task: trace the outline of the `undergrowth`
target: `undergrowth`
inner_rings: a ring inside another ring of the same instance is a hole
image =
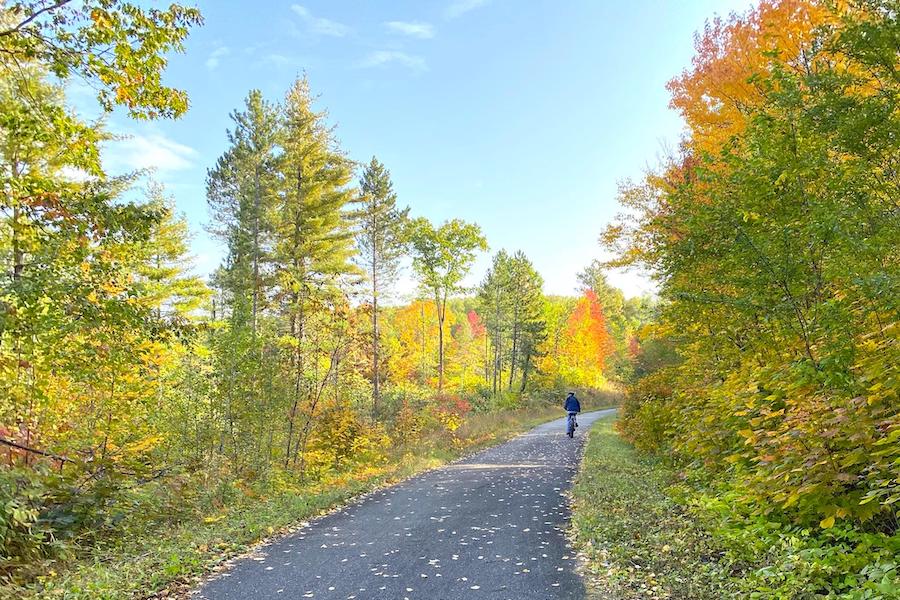
[[[858,600],[887,600],[900,598],[899,535],[865,531],[843,523],[827,529],[796,526],[775,511],[764,512],[746,502],[746,495],[721,484],[714,486],[698,474],[679,470],[662,459],[637,451],[615,433],[613,417],[596,422],[590,433],[581,472],[574,487],[574,527],[577,545],[586,558],[586,572],[595,597],[628,600],[634,598],[800,600],[825,599]]]

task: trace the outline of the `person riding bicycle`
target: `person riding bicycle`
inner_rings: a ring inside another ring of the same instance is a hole
[[[574,436],[574,430],[577,425],[575,417],[581,410],[580,403],[574,393],[570,391],[565,401],[564,408],[568,414],[567,417],[567,434],[570,438]]]

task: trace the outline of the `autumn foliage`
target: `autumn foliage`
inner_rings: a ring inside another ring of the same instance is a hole
[[[664,307],[661,321],[643,337],[637,359],[642,377],[632,384],[619,427],[639,447],[665,453],[691,466],[700,479],[715,483],[731,504],[714,501],[734,538],[764,536],[770,557],[741,555],[745,562],[762,561],[744,580],[747,590],[769,589],[772,597],[895,598],[899,577],[888,556],[896,552],[900,475],[900,348],[898,338],[900,283],[897,254],[900,138],[896,3],[877,1],[837,2],[765,1],[746,15],[713,21],[698,38],[694,66],[671,82],[672,104],[686,119],[689,134],[680,152],[645,181],[625,186],[620,199],[633,212],[607,231],[605,240],[619,252],[618,264],[638,263],[653,269],[659,278]],[[780,548],[784,549],[783,567],[766,566]]]
[[[559,352],[563,379],[579,386],[598,388],[603,385],[606,362],[613,351],[613,343],[607,322],[594,290],[586,290],[583,296],[579,299],[567,321],[564,341]]]

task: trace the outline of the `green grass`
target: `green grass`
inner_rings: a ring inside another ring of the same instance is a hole
[[[731,595],[733,586],[725,575],[727,568],[723,563],[723,554],[700,524],[668,495],[667,491],[677,474],[661,461],[640,454],[616,434],[613,416],[597,422],[590,431],[582,467],[573,489],[574,512],[573,521],[577,548],[587,557],[586,574],[592,597],[625,600],[640,598],[720,599]]]
[[[450,439],[447,433],[427,435],[413,447],[399,448],[383,466],[348,473],[326,482],[286,490],[276,494],[242,493],[216,511],[169,523],[142,524],[139,519],[135,526],[124,527],[120,536],[83,550],[74,561],[51,564],[45,575],[26,587],[8,585],[0,588],[0,598],[29,598],[106,600],[147,597],[157,592],[171,593],[191,588],[199,578],[229,558],[242,554],[265,538],[288,532],[306,520],[328,511],[352,497],[447,462],[484,447],[499,443],[544,422],[561,416],[561,408],[544,404],[536,407],[471,416]]]

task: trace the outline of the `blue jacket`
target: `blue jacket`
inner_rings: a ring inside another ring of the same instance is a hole
[[[568,412],[580,412],[581,410],[580,404],[577,398],[573,395],[569,395],[566,399],[564,409]]]

